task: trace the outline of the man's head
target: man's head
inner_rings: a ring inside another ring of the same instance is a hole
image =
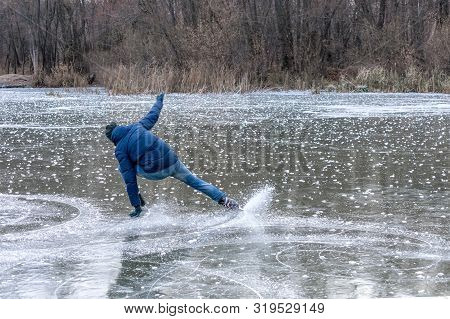
[[[105,135],[106,135],[108,139],[112,141],[112,134],[113,130],[117,127],[117,123],[116,122],[112,122],[106,126],[105,129]]]

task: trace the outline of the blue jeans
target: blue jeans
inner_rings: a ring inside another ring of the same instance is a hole
[[[169,167],[158,172],[152,173],[146,173],[138,164],[137,169],[137,174],[140,176],[150,180],[161,180],[166,178],[170,176],[175,178],[185,183],[189,186],[203,193],[209,197],[214,201],[218,202],[222,197],[227,195],[216,187],[202,180],[196,176],[191,173],[185,165],[178,160],[176,163]]]

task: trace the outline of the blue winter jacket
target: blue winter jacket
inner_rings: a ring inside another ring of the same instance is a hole
[[[126,185],[126,189],[132,206],[140,206],[139,190],[137,182],[136,169],[138,164],[146,173],[154,173],[169,167],[177,162],[178,158],[174,151],[161,139],[149,131],[156,123],[158,119],[163,105],[162,101],[157,101],[146,116],[138,122],[127,126],[117,126],[112,132],[111,140],[116,146],[115,151],[115,155],[119,163],[119,170]]]

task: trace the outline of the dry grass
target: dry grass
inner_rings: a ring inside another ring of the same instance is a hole
[[[117,67],[108,68],[103,70],[101,78],[104,86],[113,94],[123,94],[154,93],[163,91],[168,92],[202,93],[209,92],[217,93],[226,92],[245,92],[263,89],[297,89],[304,90],[310,88],[310,81],[291,74],[287,72],[270,73],[265,81],[259,80],[251,76],[249,72],[244,72],[228,69],[222,66],[213,69],[205,65],[196,65],[184,70],[178,70],[167,65],[163,67],[154,67],[140,68],[136,65],[128,66],[121,65]],[[313,80],[312,84],[315,85]]]
[[[450,93],[450,77],[442,72],[437,70],[430,72],[423,72],[411,66],[403,75],[378,66],[372,67],[362,67],[351,77],[347,75],[342,75],[336,80],[327,80],[322,77],[318,78],[307,75],[300,76],[287,72],[274,72],[269,74],[264,81],[256,79],[246,72],[241,72],[221,67],[213,69],[205,65],[197,65],[185,70],[179,70],[167,65],[162,67],[149,67],[141,68],[136,65],[128,66],[120,65],[116,67],[107,68],[103,70],[101,76],[103,84],[112,94],[130,94],[164,92],[176,92],[199,93],[212,92],[216,93],[225,92],[245,92],[263,89],[286,90],[286,89],[307,90],[311,89],[314,93],[322,90],[346,92],[365,91],[400,92],[437,92]]]
[[[367,91],[398,92],[419,92],[417,93],[433,92],[450,93],[450,77],[441,71],[437,70],[426,72],[420,71],[418,68],[411,66],[402,74],[394,71],[391,71],[379,66],[369,68],[365,67],[359,69],[357,76],[353,79],[342,77],[338,85],[338,90],[343,91],[353,91],[362,86],[367,87]]]
[[[88,84],[87,77],[78,73],[74,71],[72,67],[65,65],[61,65],[52,69],[50,74],[45,74],[44,72],[40,72],[33,77],[33,86],[38,87],[86,87]]]
[[[128,66],[122,65],[105,69],[101,77],[106,88],[113,94],[130,94],[150,92],[186,92],[193,93],[216,92],[243,92],[255,89],[251,84],[248,73],[239,74],[231,70],[221,67],[214,70],[202,65],[183,70],[179,70],[170,66],[141,68],[136,65]]]

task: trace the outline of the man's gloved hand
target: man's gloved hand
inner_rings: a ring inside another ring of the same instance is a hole
[[[141,206],[135,206],[135,211],[132,212],[128,215],[133,218],[135,217],[139,217],[139,216],[142,211],[142,210]]]
[[[140,203],[141,201],[141,205],[143,208],[146,204],[145,200],[144,199],[140,193],[139,192]]]
[[[162,103],[164,98],[165,93],[160,93],[157,97],[156,99],[157,101]]]

